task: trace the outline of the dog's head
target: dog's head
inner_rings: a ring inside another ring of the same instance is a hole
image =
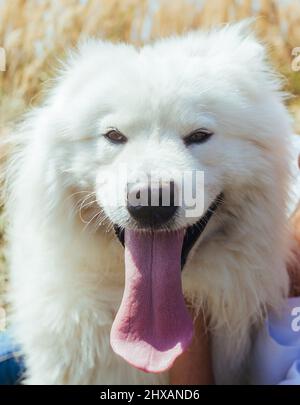
[[[278,160],[284,137],[289,130],[289,124],[279,89],[279,83],[265,61],[264,49],[249,33],[241,23],[208,33],[190,33],[184,36],[165,39],[139,49],[129,45],[92,41],[85,43],[70,59],[50,96],[39,121],[39,127],[44,129],[35,142],[46,156],[49,177],[58,176],[64,189],[82,198],[81,208],[93,207],[87,222],[114,226],[117,234],[126,249],[127,282],[123,300],[112,335],[112,343],[116,351],[138,367],[152,371],[159,371],[170,366],[176,356],[184,350],[191,338],[191,323],[185,308],[180,288],[180,269],[184,264],[190,251],[199,241],[200,236],[211,235],[224,225],[229,211],[236,213],[251,195],[251,190],[266,187],[270,179],[277,175],[274,160]]]
[[[275,149],[281,137],[274,134],[288,130],[278,90],[278,81],[267,66],[263,47],[250,35],[241,23],[208,33],[190,33],[182,37],[169,38],[139,49],[129,45],[91,41],[82,45],[77,53],[72,55],[51,95],[45,124],[51,133],[48,140],[53,148],[53,161],[60,166],[71,189],[95,191],[95,198],[103,211],[101,218],[105,217],[109,222],[123,229],[153,228],[175,230],[194,225],[220,196],[247,188],[258,180],[266,165],[265,150]],[[149,204],[151,199],[156,209],[138,208]]]

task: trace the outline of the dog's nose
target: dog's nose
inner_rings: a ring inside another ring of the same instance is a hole
[[[174,215],[178,207],[175,204],[175,186],[173,181],[154,187],[145,187],[139,188],[133,187],[129,189],[127,196],[127,208],[130,214],[140,225],[156,227],[168,222]]]

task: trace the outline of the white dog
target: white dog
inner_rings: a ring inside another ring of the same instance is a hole
[[[205,310],[210,320],[216,381],[221,384],[245,382],[252,332],[260,324],[269,308],[278,309],[288,292],[289,282],[285,266],[289,250],[286,209],[288,176],[288,138],[291,132],[289,116],[285,107],[279,81],[266,62],[264,49],[242,23],[205,33],[196,32],[161,40],[141,48],[93,40],[83,44],[70,57],[44,104],[29,115],[18,134],[18,147],[9,167],[9,189],[11,293],[14,329],[25,355],[27,370],[25,382],[29,384],[151,384],[168,382],[168,369],[179,354],[188,347],[192,334],[192,322],[185,307],[183,296],[193,305],[195,311]],[[186,208],[173,202],[181,173],[204,171],[204,211],[196,217],[188,217]],[[130,195],[138,198],[143,190],[161,193],[169,186],[170,205],[148,206],[129,204]],[[145,181],[122,180],[119,167],[125,167],[130,177],[140,171],[156,178],[154,189]],[[124,199],[112,204],[116,193]],[[171,173],[172,181],[166,182],[165,172]]]

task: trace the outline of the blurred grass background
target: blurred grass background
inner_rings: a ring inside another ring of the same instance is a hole
[[[16,118],[29,107],[38,103],[41,98],[43,84],[51,78],[57,58],[63,57],[67,48],[75,45],[78,40],[90,36],[105,38],[115,41],[123,40],[139,45],[158,37],[187,31],[191,29],[208,28],[215,25],[238,20],[251,16],[257,17],[255,24],[256,34],[267,43],[271,59],[282,74],[287,77],[286,88],[295,96],[289,101],[290,108],[295,118],[295,131],[300,132],[300,72],[292,71],[293,49],[300,46],[300,0],[295,0],[0,0],[0,46],[6,50],[6,71],[0,73],[0,135],[2,139],[8,135]],[[3,295],[7,281],[7,275],[5,262],[4,217],[0,214],[0,306],[5,304]]]

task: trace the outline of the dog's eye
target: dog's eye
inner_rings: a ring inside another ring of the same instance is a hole
[[[116,129],[111,129],[104,135],[106,139],[107,139],[113,143],[119,144],[123,144],[127,142],[127,138],[121,132]]]
[[[207,141],[213,134],[213,132],[209,130],[204,128],[200,128],[192,132],[187,136],[184,138],[184,142],[186,145],[203,143]]]

